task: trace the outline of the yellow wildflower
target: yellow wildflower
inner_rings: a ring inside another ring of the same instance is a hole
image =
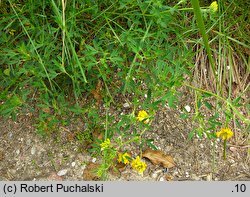
[[[13,36],[15,35],[16,30],[12,29],[9,31],[9,33],[12,37]]]
[[[149,117],[148,113],[146,111],[142,110],[143,111],[139,111],[137,118],[137,120],[141,121],[146,120],[143,122],[147,124],[149,121],[148,117],[149,119]]]
[[[139,156],[137,156],[136,159],[133,160],[131,164],[132,168],[136,170],[137,171],[142,174],[146,169],[147,166],[146,163],[141,161]]]
[[[105,141],[100,144],[101,148],[101,150],[107,149],[110,145],[110,139],[106,139]]]
[[[118,157],[117,161],[120,163],[129,164],[129,162],[128,158],[130,158],[130,155],[127,153],[121,154],[123,153],[118,153]]]
[[[209,7],[212,13],[213,11],[213,13],[217,12],[218,8],[218,6],[217,1],[213,1],[210,5]]]
[[[232,137],[233,135],[233,131],[229,128],[223,128],[218,132],[216,132],[216,136],[219,138],[220,137],[224,140],[226,140]]]

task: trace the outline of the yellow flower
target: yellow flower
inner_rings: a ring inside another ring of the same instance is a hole
[[[223,128],[218,132],[216,132],[216,136],[219,138],[220,137],[224,140],[226,140],[232,137],[234,133],[233,132],[230,128]]]
[[[136,170],[137,171],[142,174],[146,169],[147,166],[146,163],[141,161],[139,156],[137,156],[136,159],[133,160],[131,164],[132,168]]]
[[[128,158],[130,158],[130,155],[127,153],[121,154],[123,153],[118,153],[118,157],[117,161],[120,163],[128,164],[129,162]]]
[[[218,8],[218,6],[217,1],[213,1],[210,5],[209,7],[212,13],[213,11],[213,13],[217,12]]]
[[[16,31],[17,30],[11,29],[10,28],[9,34],[12,36],[14,36]]]
[[[149,121],[148,117],[149,119],[149,116],[146,111],[142,110],[143,111],[139,111],[137,118],[137,120],[141,121],[146,120],[143,122],[147,124]]]
[[[101,150],[103,150],[109,147],[110,145],[110,139],[106,139],[105,141],[100,144],[101,148]]]

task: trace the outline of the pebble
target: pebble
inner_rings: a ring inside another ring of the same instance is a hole
[[[36,147],[34,145],[31,149],[31,153],[33,156],[36,152]]]
[[[160,177],[159,181],[165,181],[164,177]]]
[[[20,150],[18,148],[16,151],[17,156],[18,155],[20,154]]]
[[[191,178],[196,181],[200,181],[201,179],[201,178],[194,174],[193,175],[192,173]]]
[[[152,176],[152,178],[156,179],[158,175],[157,173],[153,173]]]
[[[73,167],[75,167],[76,163],[77,162],[72,162],[71,165]]]
[[[128,108],[129,106],[129,104],[128,103],[124,103],[123,106],[124,108]]]
[[[233,152],[236,152],[237,150],[238,149],[234,147],[230,147],[229,150]]]
[[[212,181],[212,174],[208,174],[206,178],[207,181]]]
[[[29,146],[31,143],[31,139],[28,139],[26,142],[27,145]]]
[[[189,172],[185,172],[187,178],[190,177]]]
[[[187,105],[184,107],[187,112],[190,112],[191,111],[191,107],[188,105]]]
[[[13,133],[11,131],[8,135],[9,139],[12,139]]]
[[[60,170],[57,174],[58,176],[62,176],[66,175],[66,174],[68,170],[69,169],[62,169],[64,170]]]

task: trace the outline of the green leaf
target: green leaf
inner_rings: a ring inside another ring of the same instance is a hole
[[[151,139],[147,139],[146,142],[147,145],[151,148],[155,150],[159,149],[153,144],[153,142],[155,140]]]
[[[182,113],[181,115],[180,113],[180,118],[182,119],[186,119],[190,116],[186,113]]]
[[[5,75],[10,76],[10,69],[5,69],[3,72]]]
[[[69,107],[69,110],[77,114],[80,114],[84,112],[84,111],[78,104],[74,104],[76,105]]]
[[[213,108],[211,104],[206,101],[204,101],[205,106],[210,110],[214,109]]]
[[[193,129],[188,135],[188,139],[191,140],[196,132],[196,129]]]

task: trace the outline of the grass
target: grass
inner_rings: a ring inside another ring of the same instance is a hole
[[[88,1],[68,0],[54,1],[9,0],[0,2],[1,7],[0,18],[1,37],[0,60],[0,116],[16,118],[17,113],[32,113],[37,112],[36,127],[39,134],[46,136],[53,134],[60,136],[57,128],[61,125],[66,126],[75,119],[81,118],[86,127],[82,132],[78,132],[76,139],[95,141],[89,134],[100,129],[104,135],[103,139],[98,139],[92,150],[93,154],[101,155],[104,161],[104,167],[97,172],[100,176],[112,165],[112,161],[125,144],[135,141],[140,147],[152,145],[150,140],[143,139],[143,133],[150,129],[150,124],[145,124],[135,119],[139,110],[147,110],[151,122],[157,110],[167,103],[170,107],[174,107],[178,104],[179,88],[187,86],[195,95],[195,110],[194,119],[201,125],[189,133],[191,138],[197,133],[201,138],[205,133],[212,140],[216,138],[215,133],[222,127],[231,127],[236,131],[240,130],[248,136],[250,127],[249,112],[249,47],[249,19],[248,12],[249,4],[244,1],[218,1],[218,11],[212,12],[207,1],[192,0],[191,3],[184,1],[148,1],[122,0]],[[117,110],[122,107],[124,100],[133,108],[128,114],[118,117],[109,116],[109,111],[113,108]],[[113,146],[102,151],[100,144],[105,139],[112,139]],[[206,118],[203,111],[204,107],[211,112],[211,118]],[[131,134],[131,128],[136,128],[135,132]],[[118,118],[118,123],[112,123]],[[84,135],[84,130],[89,135]],[[121,137],[116,139],[117,134]]]

